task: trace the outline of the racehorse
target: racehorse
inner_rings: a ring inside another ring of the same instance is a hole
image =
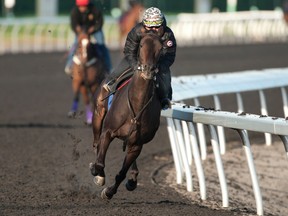
[[[72,76],[72,87],[74,95],[72,107],[68,114],[69,117],[74,117],[78,109],[80,93],[82,94],[84,102],[86,106],[86,123],[91,125],[92,121],[92,109],[91,104],[93,104],[93,96],[101,83],[108,73],[108,71],[105,66],[104,61],[100,58],[96,48],[97,44],[93,44],[90,40],[90,35],[85,33],[81,33],[78,37],[77,47],[75,53],[73,57]]]
[[[138,52],[138,67],[135,69],[130,81],[127,85],[121,86],[121,90],[116,91],[109,109],[107,100],[102,100],[109,94],[102,88],[97,89],[94,114],[92,123],[94,136],[93,146],[96,153],[96,163],[90,163],[90,169],[91,173],[94,177],[94,183],[102,187],[105,183],[105,174],[104,170],[106,153],[111,142],[116,138],[123,140],[123,151],[127,150],[125,158],[120,172],[116,175],[114,185],[106,188],[102,191],[101,196],[104,199],[111,199],[116,192],[120,184],[124,180],[129,169],[131,166],[131,175],[126,184],[127,190],[132,191],[137,187],[137,177],[139,173],[136,162],[137,157],[140,155],[143,145],[151,141],[155,135],[159,127],[161,110],[161,105],[156,90],[155,77],[158,71],[157,64],[162,48],[162,45],[157,35],[151,34],[146,34],[141,40]]]

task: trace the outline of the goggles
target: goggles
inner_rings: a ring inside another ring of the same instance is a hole
[[[161,19],[157,20],[143,20],[144,25],[147,27],[160,27],[162,25],[163,21],[162,19],[160,20]]]

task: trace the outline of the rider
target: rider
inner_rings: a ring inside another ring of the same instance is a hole
[[[95,5],[88,0],[76,0],[76,6],[72,9],[70,17],[71,27],[75,34],[75,41],[71,49],[70,49],[67,61],[65,68],[65,72],[70,75],[73,61],[73,56],[76,49],[77,43],[77,37],[83,30],[88,32],[88,34],[91,34],[96,41],[98,46],[98,53],[103,57],[106,68],[110,71],[112,68],[110,56],[108,49],[105,45],[104,36],[102,29],[103,23],[103,15],[101,11],[97,9]]]
[[[143,15],[142,22],[138,23],[128,34],[125,45],[124,49],[124,53],[125,57],[120,63],[116,70],[111,73],[106,82],[103,86],[105,90],[109,92],[113,92],[117,83],[116,81],[121,75],[125,71],[132,74],[137,67],[137,53],[139,45],[144,33],[153,33],[158,35],[161,39],[163,45],[163,49],[160,57],[158,63],[158,67],[159,71],[157,74],[156,80],[158,81],[159,87],[158,91],[162,107],[163,109],[170,107],[170,100],[172,100],[172,96],[171,77],[170,67],[173,63],[175,59],[176,53],[176,42],[173,31],[167,26],[165,17],[159,9],[155,7],[150,7],[145,11]]]

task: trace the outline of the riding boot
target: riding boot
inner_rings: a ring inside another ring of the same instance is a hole
[[[70,56],[72,57],[69,56],[64,69],[65,73],[70,76],[71,74],[72,76],[72,69],[73,59],[73,55]]]
[[[165,98],[161,100],[161,106],[163,110],[165,110],[169,108],[171,108],[171,102],[169,98]]]
[[[110,93],[115,91],[118,83],[119,83],[119,80],[121,80],[127,76],[131,76],[133,73],[133,71],[131,69],[129,64],[125,58],[124,57],[116,68],[115,66],[115,70],[110,73],[103,86],[103,87],[106,91]],[[118,78],[122,77],[121,78],[121,79]]]
[[[71,74],[72,76],[72,72],[73,58],[76,48],[77,44],[76,41],[72,46],[70,50],[69,51],[69,52],[66,63],[65,68],[64,70],[66,74],[70,76]]]
[[[164,110],[170,108],[171,108],[172,93],[171,80],[170,72],[165,74],[164,73],[160,74],[159,73],[157,77],[158,85],[158,92],[159,98],[161,105],[162,109]]]

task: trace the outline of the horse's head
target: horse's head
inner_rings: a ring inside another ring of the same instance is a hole
[[[90,45],[90,35],[83,33],[82,33],[78,35],[78,40],[77,47],[74,58],[73,57],[74,62],[78,65],[82,65],[82,66],[86,64],[88,60],[89,49],[88,49]]]
[[[153,78],[158,71],[157,65],[160,55],[162,48],[162,42],[161,44],[160,39],[157,35],[153,34],[146,34],[142,39],[140,43],[139,49],[138,62],[138,70],[141,74],[141,76],[145,79],[153,79]]]

